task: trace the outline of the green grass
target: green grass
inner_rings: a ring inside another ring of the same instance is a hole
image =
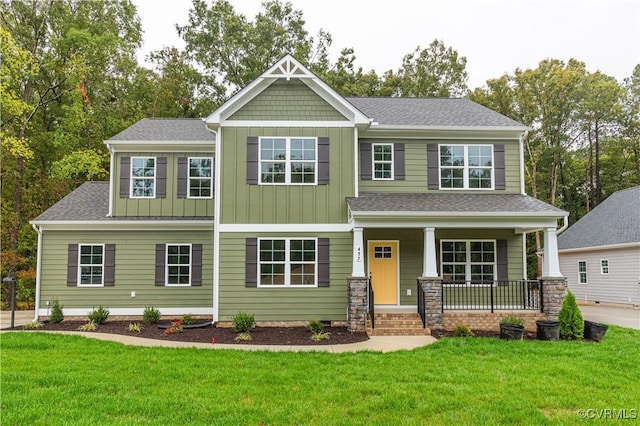
[[[578,415],[578,409],[640,409],[640,332],[611,326],[602,343],[521,341],[501,341],[497,339],[445,339],[422,349],[392,353],[276,353],[221,350],[134,347],[79,337],[32,332],[5,333],[1,335],[1,424],[38,425],[152,424],[157,425],[196,424],[333,424],[568,424],[585,422]]]

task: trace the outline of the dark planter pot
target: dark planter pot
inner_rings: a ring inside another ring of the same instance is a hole
[[[524,333],[524,326],[513,325],[505,324],[500,324],[500,338],[507,340],[522,340]]]
[[[595,342],[600,342],[605,335],[608,329],[608,326],[603,324],[598,323],[589,321],[584,321],[584,338],[590,340],[597,341]]]
[[[559,340],[560,328],[560,323],[557,321],[537,320],[536,322],[537,328],[537,340]]]

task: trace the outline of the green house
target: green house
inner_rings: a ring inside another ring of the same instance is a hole
[[[560,283],[556,234],[560,219],[566,221],[567,213],[524,194],[523,137],[528,127],[466,99],[382,98],[343,98],[291,56],[286,56],[205,119],[144,119],[105,141],[111,156],[110,182],[87,182],[31,222],[38,233],[37,316],[48,316],[48,305],[56,298],[64,305],[66,316],[85,315],[96,305],[108,306],[113,315],[141,315],[146,305],[152,305],[168,316],[186,314],[207,315],[217,322],[228,322],[237,311],[252,312],[259,322],[320,320],[346,324],[359,331],[372,311],[420,311],[425,326],[440,327],[446,310],[546,310],[540,298],[543,282],[527,280],[524,236],[533,231],[544,231],[544,278]]]

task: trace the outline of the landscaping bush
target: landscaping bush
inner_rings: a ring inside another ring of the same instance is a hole
[[[324,331],[324,324],[317,320],[312,320],[307,323],[307,328],[312,334],[311,339],[315,341],[321,341],[319,340],[329,339],[330,333]]]
[[[182,319],[178,319],[180,320],[172,321],[170,326],[166,329],[164,333],[167,334],[175,334],[182,333],[184,329]]]
[[[188,325],[194,324],[195,320],[193,316],[190,314],[185,314],[182,318],[182,320],[183,324]]]
[[[457,337],[473,337],[474,335],[470,328],[467,324],[457,324],[454,329],[454,336]]]
[[[51,311],[50,315],[49,320],[51,323],[56,324],[62,322],[64,318],[63,311],[63,307],[57,299],[54,299],[51,304]]]
[[[148,324],[153,324],[157,323],[160,319],[161,315],[160,311],[152,306],[145,306],[145,308],[143,314],[143,321]]]
[[[97,326],[95,322],[93,321],[89,321],[89,322],[83,325],[78,328],[79,331],[83,331],[87,332],[94,331],[97,329]]]
[[[128,327],[129,332],[135,332],[140,333],[142,329],[142,328],[139,323],[130,323]]]
[[[584,326],[583,318],[580,310],[576,302],[574,294],[569,290],[563,301],[562,307],[558,315],[558,320],[560,324],[560,338],[567,340],[578,340],[583,338]]]
[[[94,309],[89,313],[88,317],[90,321],[95,323],[96,324],[104,324],[108,318],[110,313],[109,309],[106,308],[101,305],[96,309]]]
[[[510,315],[501,319],[500,324],[502,325],[523,326],[524,326],[524,323],[523,319],[514,315]]]
[[[234,332],[239,333],[249,333],[255,326],[255,319],[253,314],[242,312],[238,312],[232,319],[232,328]]]

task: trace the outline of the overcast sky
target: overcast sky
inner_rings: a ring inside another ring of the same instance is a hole
[[[366,71],[373,69],[380,74],[387,70],[398,68],[404,55],[414,50],[417,46],[426,47],[437,38],[466,58],[470,89],[482,86],[487,79],[497,78],[518,68],[535,68],[542,59],[553,58],[565,61],[573,57],[584,62],[590,72],[598,70],[621,81],[631,75],[635,65],[640,64],[640,0],[356,0],[290,0],[295,9],[303,11],[307,31],[314,36],[322,28],[332,35],[333,43],[330,53],[331,60],[335,61],[343,47],[354,47],[356,56],[356,64]],[[183,48],[184,44],[175,32],[175,24],[186,24],[191,0],[132,0],[137,7],[144,31],[144,45],[138,56],[141,63],[149,52],[168,46]],[[261,8],[262,0],[230,0],[237,12],[252,20]]]

